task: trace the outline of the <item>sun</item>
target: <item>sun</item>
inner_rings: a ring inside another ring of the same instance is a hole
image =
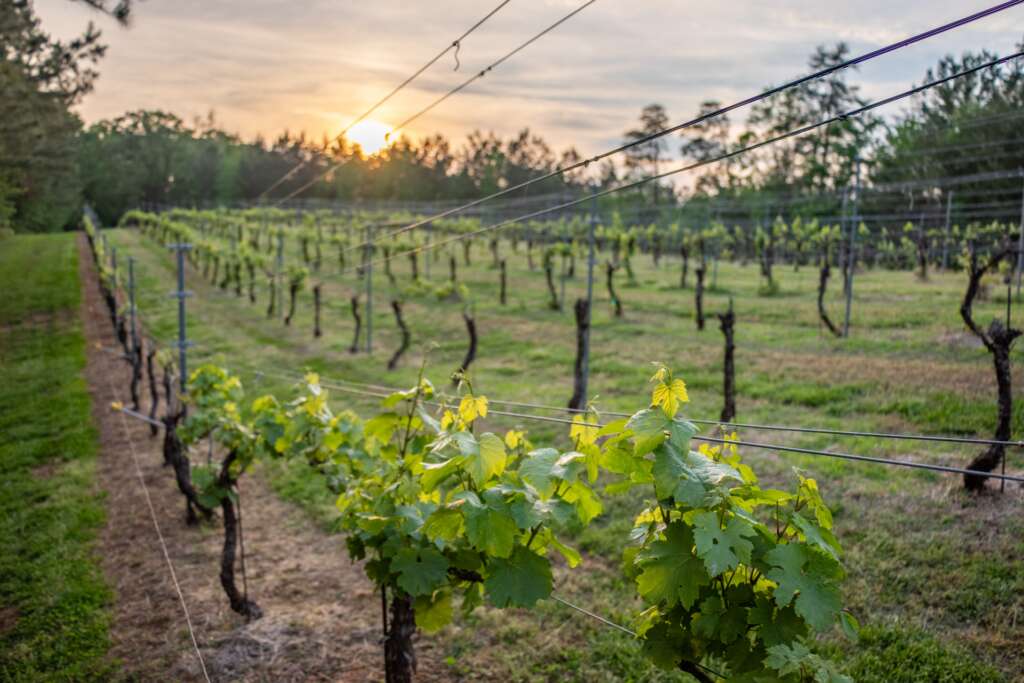
[[[394,129],[388,125],[372,119],[368,119],[355,124],[346,134],[347,139],[351,142],[359,144],[364,154],[372,155],[377,153],[388,145],[387,135]]]

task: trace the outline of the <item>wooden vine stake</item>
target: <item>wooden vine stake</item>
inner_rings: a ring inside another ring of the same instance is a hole
[[[220,577],[221,584],[228,598],[232,610],[248,619],[258,619],[262,617],[262,611],[258,605],[237,589],[234,574],[234,568],[240,528],[235,500],[232,495],[223,495],[220,500],[224,532],[224,541],[222,551]],[[232,466],[238,457],[236,451],[230,451],[222,463],[217,482],[218,487],[223,491],[234,492],[237,486],[237,477],[232,474]]]
[[[736,415],[735,391],[735,371],[734,354],[735,350],[734,331],[735,317],[732,298],[730,296],[729,307],[726,313],[717,314],[721,330],[725,339],[723,371],[723,391],[724,403],[720,418],[721,422],[726,423],[733,421]]]
[[[972,307],[979,290],[982,279],[987,272],[997,270],[1000,263],[1013,252],[1008,248],[1003,248],[988,259],[983,265],[979,266],[978,257],[973,245],[969,245],[970,254],[969,258],[968,285],[960,310],[961,316],[967,326],[982,342],[988,351],[992,354],[998,389],[998,402],[997,425],[994,440],[1007,441],[1011,439],[1012,412],[1012,379],[1010,353],[1013,343],[1023,332],[997,318],[992,320],[987,330],[982,329],[973,319]],[[992,472],[1005,460],[1005,445],[992,444],[968,465],[967,469],[983,472]],[[985,488],[986,477],[976,475],[964,474],[965,489],[979,492]]]
[[[322,336],[321,323],[321,284],[317,283],[312,289],[314,308],[314,337],[318,338]]]
[[[400,346],[389,360],[387,366],[388,370],[394,370],[397,366],[400,359],[407,350],[410,344],[410,332],[406,324],[403,319],[401,304],[397,299],[392,299],[391,306],[395,317],[396,323],[399,328],[401,335],[401,342]]]
[[[500,280],[499,301],[502,306],[507,305],[507,264],[506,259],[501,259],[499,263],[500,273]]]
[[[355,325],[353,340],[349,350],[351,354],[357,354],[359,347],[359,343],[361,328],[361,317],[359,311],[359,298],[353,295],[350,299],[351,312],[354,319]]]
[[[680,245],[679,251],[681,260],[681,267],[680,288],[685,289],[687,285],[686,284],[688,272],[688,255],[689,257],[688,249],[684,241]]]
[[[585,298],[580,298],[575,301],[574,309],[576,325],[577,348],[574,369],[574,391],[567,406],[573,410],[580,410],[584,408],[586,400],[584,393],[585,388],[584,367],[586,336],[590,326],[589,304]]]
[[[213,510],[202,504],[199,500],[198,494],[191,480],[191,464],[177,430],[179,425],[185,416],[184,408],[174,395],[174,377],[170,366],[165,366],[163,377],[166,411],[161,421],[164,426],[164,438],[162,447],[165,464],[173,469],[179,492],[186,498],[186,524],[191,526],[199,522],[198,512],[207,520],[213,516]]]
[[[614,314],[616,318],[623,318],[623,309],[621,301],[616,292],[614,286],[614,276],[618,267],[611,262],[606,262],[606,283],[609,295],[614,307]]]
[[[453,385],[458,385],[458,378],[465,374],[476,357],[478,341],[477,330],[475,320],[468,309],[463,311],[463,317],[469,337],[469,346],[466,354],[461,364],[453,376]]]
[[[150,402],[149,417],[151,421],[156,421],[156,415],[159,405],[159,387],[157,383],[155,372],[155,359],[157,351],[154,344],[150,344],[150,348],[146,356],[146,364],[147,374],[150,396]],[[158,432],[157,426],[151,422],[149,424],[151,436],[156,436]]]
[[[703,308],[704,283],[706,272],[706,265],[702,262],[699,267],[695,270],[696,281],[695,290],[695,318],[697,329],[701,331],[704,329],[705,323]]]
[[[830,319],[826,312],[824,302],[826,294],[828,280],[830,276],[830,267],[828,254],[826,253],[823,258],[820,270],[817,301],[817,305],[819,316],[822,321],[832,334],[838,337],[843,336],[841,332]]]
[[[551,310],[560,310],[561,306],[557,291],[555,286],[553,270],[554,266],[554,258],[552,252],[549,250],[544,253],[544,260],[543,264],[545,273],[546,282],[550,298],[548,306]]]

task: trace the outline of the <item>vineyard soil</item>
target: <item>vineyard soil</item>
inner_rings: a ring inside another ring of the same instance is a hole
[[[267,615],[249,624],[229,609],[217,579],[221,540],[217,523],[197,529],[185,526],[183,501],[167,468],[163,467],[159,438],[151,438],[148,426],[109,409],[111,401],[124,401],[131,368],[110,350],[117,346],[97,286],[95,270],[83,238],[80,257],[85,298],[84,318],[88,352],[86,372],[100,438],[98,483],[107,493],[107,523],[100,546],[103,568],[114,591],[111,656],[123,662],[125,675],[142,680],[202,680],[184,617],[132,460],[135,449],[208,671],[214,681],[340,681],[360,683],[379,679],[377,599],[360,566],[348,562],[342,539],[308,523],[304,515],[274,495],[261,477],[249,477],[241,485],[249,589]],[[420,643],[426,681],[446,680],[435,643]]]

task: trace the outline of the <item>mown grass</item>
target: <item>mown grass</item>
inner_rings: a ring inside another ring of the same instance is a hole
[[[1009,486],[1005,495],[974,499],[960,493],[958,477],[818,457],[750,450],[746,459],[769,485],[789,486],[794,465],[812,472],[832,505],[849,572],[844,599],[867,629],[862,643],[849,644],[833,633],[818,643],[861,681],[921,680],[962,681],[1014,679],[1024,670],[1024,632],[1022,580],[1024,521],[1021,487]],[[759,296],[757,266],[722,263],[704,306],[710,313],[723,310],[732,296],[736,307],[739,416],[742,421],[852,429],[990,435],[995,423],[995,386],[989,357],[966,337],[957,311],[964,284],[961,273],[937,273],[922,283],[911,273],[876,270],[857,274],[851,338],[835,340],[819,327],[815,302],[817,274],[813,268],[776,268],[781,290],[772,297]],[[430,342],[428,374],[441,386],[466,349],[461,303],[403,296],[415,347],[397,371],[383,368],[399,337],[387,303],[409,280],[404,260],[393,267],[399,286],[391,288],[378,268],[374,289],[374,356],[348,354],[353,329],[347,299],[363,287],[352,275],[323,274],[325,337],[313,341],[310,297],[304,293],[292,327],[265,318],[265,289],[254,308],[189,273],[190,336],[198,343],[194,356],[215,361],[242,374],[250,391],[284,392],[304,367],[319,370],[327,383],[333,378],[398,386],[409,385]],[[604,410],[632,411],[644,406],[651,361],[666,361],[688,382],[692,400],[686,412],[693,417],[716,417],[721,403],[722,339],[713,316],[701,334],[693,327],[693,289],[678,289],[678,263],[666,259],[658,270],[642,255],[636,258],[637,286],[617,285],[627,311],[624,319],[613,318],[602,278],[595,287],[591,392]],[[566,311],[549,311],[543,272],[528,270],[522,247],[516,254],[502,244],[509,266],[509,305],[497,304],[498,278],[482,245],[475,250],[473,266],[466,268],[458,251],[460,278],[469,285],[481,339],[474,375],[476,389],[493,397],[561,405],[569,398],[575,345],[570,301],[583,293],[584,278],[566,281]],[[441,635],[451,669],[470,678],[479,671],[507,681],[683,680],[684,676],[653,671],[630,639],[548,602],[529,612],[483,610]],[[643,502],[636,496],[607,496],[604,516],[574,537],[587,556],[581,569],[556,571],[559,593],[625,624],[638,605],[617,566],[632,518]],[[963,446],[745,430],[748,440],[963,466],[978,449]],[[169,340],[175,330],[173,303],[167,296],[174,268],[166,250],[134,232],[112,231],[111,239],[141,260],[143,314],[156,336]],[[309,510],[314,520],[331,528],[331,494],[302,467],[276,465],[265,472],[280,494]],[[494,416],[491,429],[527,428],[535,444],[566,440],[562,426]],[[376,401],[334,389],[336,406],[367,413]],[[1005,294],[997,293],[977,307],[983,322],[1005,310]],[[842,318],[841,284],[834,280],[827,304],[835,321]],[[447,255],[430,265],[435,281],[447,278]],[[1019,401],[1014,414],[1014,433],[1024,432],[1024,408]],[[1010,471],[1021,472],[1020,454],[1011,452]]]
[[[85,363],[84,342],[78,312],[80,295],[74,234],[11,237],[0,242],[0,396],[0,534],[0,681],[109,681],[115,669],[107,659],[110,591],[103,581],[94,553],[94,541],[104,519],[103,504],[95,489],[94,463],[98,440],[90,418],[90,402],[82,375]]]

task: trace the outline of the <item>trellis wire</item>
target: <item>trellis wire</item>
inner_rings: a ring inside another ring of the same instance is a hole
[[[1000,474],[947,466],[846,453],[755,442],[699,436],[695,435],[692,439],[698,441],[748,447],[766,450],[774,450],[809,455],[864,462],[874,464],[940,472],[950,474],[968,475],[1005,481],[1024,483],[1024,476]],[[489,414],[528,420],[571,425],[580,424],[569,419],[498,410],[487,410]],[[347,393],[377,398],[386,398],[389,394],[366,391],[322,383],[322,386]],[[434,401],[420,401],[426,405],[442,406],[446,404]],[[301,378],[291,378],[262,371],[264,375],[296,380]],[[589,427],[600,428],[607,426],[600,423],[587,423]],[[254,369],[244,371],[254,373]]]
[[[444,94],[394,128],[390,135],[404,128],[415,120],[424,115],[450,97],[456,94],[484,76],[499,65],[530,45],[597,1],[589,0],[588,1],[543,30],[454,88]],[[311,181],[290,194],[277,202],[277,205],[300,194],[314,184],[332,173],[351,159],[351,157],[335,164]],[[1018,4],[1024,0],[1012,0],[1012,4]]]
[[[688,418],[689,421],[697,424],[716,425],[770,431],[827,434],[841,436],[906,440],[914,440],[975,445],[999,445],[1009,447],[1024,448],[1024,440],[1011,441],[966,437],[956,437],[948,436],[839,430],[811,427],[798,427],[779,425],[769,425],[731,421],[726,423],[718,420]],[[488,402],[519,407],[577,414],[587,414],[588,410],[500,399],[492,399],[488,397]],[[329,381],[378,389],[390,392],[403,391],[399,388],[355,382],[349,380],[331,379]],[[617,417],[630,417],[631,413],[601,410],[597,413]],[[341,388],[325,382],[322,384],[328,388]]]
[[[171,578],[185,617],[190,637],[204,678],[207,683],[211,683],[202,654],[198,645],[190,614],[186,603],[156,515],[154,506],[139,463],[136,449],[125,418],[125,412],[121,410],[122,429],[129,446],[136,473],[144,494],[153,524],[157,534],[163,555],[168,566]],[[109,375],[107,379],[110,393],[116,397],[116,392],[112,379]]]
[[[930,89],[983,70],[994,67],[1024,56],[1024,50],[1012,54],[910,89],[851,110],[818,121],[724,154],[640,179],[630,183],[589,194],[574,200],[529,213],[427,245],[423,245],[369,262],[365,266],[380,264],[387,261],[441,247],[528,220],[543,215],[573,207],[598,198],[644,186],[649,183],[735,157],[787,139],[792,138],[902,100]]]
[[[362,121],[437,62],[453,48],[460,46],[461,42],[508,4],[512,0],[504,0],[421,67],[349,124],[331,142],[336,142],[341,140],[353,127]],[[309,162],[303,160],[260,194],[258,198],[262,198],[292,176]]]
[[[607,151],[565,166],[456,207],[416,221],[399,230],[381,237],[387,239],[516,191],[589,165],[634,147],[699,124],[748,105],[756,103],[774,95],[829,75],[852,66],[856,66],[876,58],[968,24],[1018,5],[1024,0],[1011,0],[924,32],[909,37],[805,76],[793,80],[713,111],[706,112],[695,118],[629,142]],[[655,176],[652,180],[665,176]]]

